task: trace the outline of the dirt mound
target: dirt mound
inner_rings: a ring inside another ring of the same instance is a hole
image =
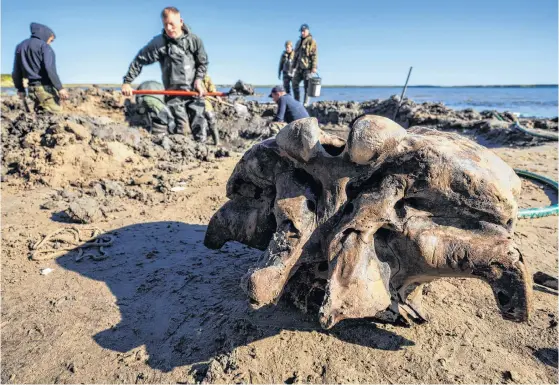
[[[1,110],[3,163],[2,168],[2,181],[16,176],[21,181],[44,184],[55,187],[62,187],[70,183],[82,184],[107,178],[124,181],[130,178],[137,178],[155,170],[178,174],[186,165],[195,161],[208,161],[229,155],[231,151],[242,152],[256,141],[273,136],[268,124],[276,111],[275,103],[244,102],[242,97],[235,100],[246,104],[251,114],[240,117],[231,103],[214,103],[218,118],[218,126],[223,145],[218,147],[195,142],[189,134],[185,136],[172,135],[162,138],[153,137],[144,127],[144,122],[134,101],[123,97],[120,92],[93,87],[85,90],[72,90],[63,115],[34,115],[26,114],[22,103],[16,96],[2,99]],[[448,108],[441,103],[417,103],[405,98],[395,120],[405,127],[421,125],[442,130],[457,130],[466,135],[480,135],[492,143],[525,146],[540,144],[544,139],[531,136],[514,129],[511,124],[516,118],[511,114],[492,111],[477,112],[469,109],[459,111]],[[342,136],[354,119],[363,114],[373,114],[392,118],[398,107],[398,97],[362,102],[314,102],[308,112],[329,130],[336,131]],[[519,119],[524,128],[557,132],[557,118],[551,119]]]
[[[105,178],[120,179],[143,176],[147,171],[162,170],[170,173],[179,172],[188,163],[198,160],[207,161],[219,157],[228,156],[228,150],[195,142],[188,136],[171,135],[163,138],[154,137],[142,128],[131,126],[124,121],[124,106],[114,93],[100,91],[95,89],[84,91],[73,91],[64,115],[41,114],[31,115],[23,112],[19,101],[15,98],[8,98],[2,102],[2,149],[4,153],[2,168],[3,181],[14,175],[29,183],[39,182],[54,187],[59,187],[78,182],[82,183]],[[111,112],[116,117],[110,118]]]

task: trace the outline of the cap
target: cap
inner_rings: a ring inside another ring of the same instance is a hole
[[[307,30],[309,30],[310,29],[308,25],[309,24],[302,24],[300,28],[300,31],[302,31],[306,29]]]
[[[285,92],[285,90],[283,86],[279,85],[274,87],[273,87],[269,96],[270,97],[272,97],[272,93]]]

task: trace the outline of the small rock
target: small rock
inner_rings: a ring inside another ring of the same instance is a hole
[[[425,284],[422,290],[422,294],[424,295],[428,295],[432,292],[432,288],[430,284]]]
[[[60,203],[55,201],[49,200],[51,201],[44,202],[44,203],[40,205],[40,208],[44,210],[53,210],[59,207]]]
[[[71,191],[67,190],[62,190],[64,191],[60,192],[60,196],[65,200],[67,201],[71,201],[75,199],[76,198],[76,194]]]
[[[161,144],[161,145],[166,151],[170,151],[171,150],[172,142],[168,136],[166,136],[162,139]]]
[[[92,223],[102,218],[102,213],[98,204],[94,199],[83,197],[85,198],[80,198],[73,201],[65,212],[72,220],[78,223],[82,223],[87,224]]]
[[[95,196],[99,198],[104,198],[105,196],[105,192],[102,185],[100,183],[96,183],[93,187],[94,195]]]
[[[215,158],[229,157],[230,156],[230,152],[228,150],[221,148],[219,148],[215,153]]]
[[[107,195],[121,197],[126,195],[126,193],[124,187],[121,183],[115,181],[109,180],[104,180],[103,183]]]
[[[178,184],[170,188],[170,191],[174,192],[178,192],[183,191],[186,189],[186,182],[179,182]]]
[[[132,183],[132,184],[137,185],[152,184],[154,179],[152,175],[150,174],[145,174],[141,176],[133,178]]]
[[[146,254],[146,258],[149,259],[153,259],[151,258],[157,257],[155,256],[159,253],[158,252],[157,250],[153,250],[151,251]]]
[[[26,135],[22,142],[22,147],[25,148],[34,148],[40,145],[41,139],[41,133],[37,131],[29,133],[27,136]]]
[[[83,125],[72,122],[67,122],[66,125],[66,130],[74,134],[78,140],[83,140],[88,142],[91,138],[91,134],[89,130],[85,127]]]
[[[51,268],[44,268],[40,270],[40,274],[43,275],[47,275],[53,272],[55,270]]]
[[[502,377],[503,375],[503,380],[508,382],[521,383],[522,381],[517,372],[511,370],[509,371],[504,371]]]

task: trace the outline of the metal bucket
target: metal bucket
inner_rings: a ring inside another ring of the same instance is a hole
[[[309,79],[308,96],[313,97],[318,97],[320,96],[321,86],[321,79],[318,75],[315,77],[311,77],[313,78]]]

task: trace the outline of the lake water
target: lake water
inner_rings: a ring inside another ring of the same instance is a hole
[[[405,96],[413,100],[417,103],[428,102],[441,102],[450,108],[459,109],[472,108],[478,111],[487,110],[508,111],[517,113],[521,116],[554,117],[558,116],[558,87],[552,87],[452,87],[446,88],[424,87],[407,88]],[[311,101],[323,100],[356,101],[360,102],[375,99],[384,99],[394,95],[400,95],[403,88],[359,87],[350,87],[346,88],[322,88],[320,97],[311,99]],[[249,99],[261,101],[270,101],[269,94],[269,88],[256,88],[255,90],[258,95]]]
[[[417,103],[428,102],[441,102],[450,108],[459,109],[472,108],[478,111],[486,110],[509,111],[525,117],[556,117],[558,113],[558,86],[540,86],[538,87],[449,87],[445,88],[437,87],[411,87],[407,89],[406,96]],[[324,86],[321,91],[321,96],[317,98],[312,98],[311,101],[327,100],[346,101],[355,101],[359,102],[376,99],[384,99],[394,95],[400,95],[403,88],[365,87],[329,88]],[[257,86],[255,96],[246,99],[263,102],[271,102],[269,97],[270,87],[262,88]],[[14,94],[16,89],[9,89],[4,88],[2,91]],[[220,91],[228,91],[228,89],[220,89]]]

